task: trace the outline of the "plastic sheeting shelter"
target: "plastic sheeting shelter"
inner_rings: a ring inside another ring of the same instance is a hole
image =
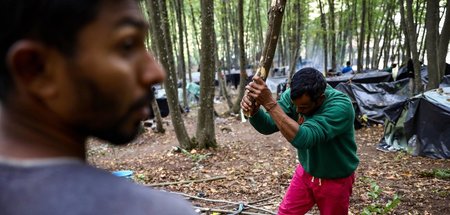
[[[442,158],[446,159],[450,158],[450,126],[448,126],[450,123],[450,87],[446,87],[425,92],[406,101],[386,109],[386,119],[384,136],[381,140],[378,149],[386,151],[391,151],[404,150],[414,155],[424,156],[434,158]]]
[[[392,76],[391,73],[386,72],[382,71],[367,71],[369,72],[357,73],[354,75],[348,74],[350,75],[344,75],[326,78],[327,82],[330,86],[335,87],[340,83],[345,83],[350,81],[351,79],[351,82],[360,83],[374,83],[387,82],[392,80]]]
[[[338,90],[348,95],[352,101],[356,113],[357,119],[366,119],[370,123],[375,123],[382,124],[385,118],[384,113],[384,109],[397,103],[401,103],[407,100],[412,95],[408,85],[409,83],[409,79],[406,79],[394,82],[372,83],[341,83],[335,88]]]

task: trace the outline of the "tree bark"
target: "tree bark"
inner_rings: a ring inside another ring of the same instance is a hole
[[[404,0],[400,0],[400,6],[401,22],[402,30],[405,36],[405,42],[404,40],[405,50],[406,48],[405,56],[403,56],[403,60],[406,62],[407,61],[411,58],[411,53],[412,53],[410,48],[409,39],[408,27],[406,21],[406,15],[404,7]]]
[[[179,67],[180,73],[182,76],[182,87],[183,105],[186,109],[189,105],[187,99],[187,92],[186,88],[187,84],[186,77],[186,69],[184,57],[184,53],[183,38],[184,40],[183,34],[184,32],[182,20],[182,15],[183,1],[181,0],[176,0],[175,3],[176,12],[176,16],[178,27],[178,34],[179,56],[178,54],[179,60]]]
[[[323,44],[324,56],[324,62],[323,64],[324,66],[323,71],[325,75],[328,69],[328,43],[327,34],[326,19],[322,2],[323,1],[319,0],[320,16],[322,32]]]
[[[197,35],[198,35],[197,31],[197,27],[196,27],[198,24],[195,18],[196,17],[193,9],[192,2],[193,1],[189,1],[189,3],[191,14],[192,28],[193,26],[195,40],[197,47],[197,49],[199,53],[201,52],[200,43]]]
[[[292,45],[290,46],[292,47],[291,52],[290,69],[288,75],[288,79],[287,83],[289,87],[290,85],[292,76],[296,71],[296,66],[299,55],[301,44],[303,31],[302,26],[302,18],[303,16],[301,10],[301,0],[295,0],[293,6],[293,14],[297,14],[295,21],[294,19],[294,24],[290,33],[291,41]]]
[[[190,139],[185,128],[179,107],[177,91],[177,83],[176,70],[174,64],[174,59],[172,51],[172,47],[169,30],[169,24],[164,0],[158,1],[148,0],[150,14],[150,18],[155,27],[152,33],[154,38],[156,38],[158,53],[163,66],[168,74],[164,82],[164,87],[166,91],[168,105],[172,121],[177,138],[181,148],[189,149],[193,148],[193,144]]]
[[[366,13],[366,0],[362,0],[362,5],[361,20],[360,35],[358,49],[357,71],[358,73],[361,72],[362,72],[363,66],[363,51],[365,35],[365,31]]]
[[[185,26],[184,31],[185,29],[185,39],[187,54],[187,69],[189,80],[189,82],[192,82],[191,66],[191,62],[190,49],[188,37],[187,24],[186,18],[186,14],[183,10],[182,16],[183,14],[183,25]]]
[[[331,67],[334,72],[338,71],[337,70],[336,55],[337,54],[336,49],[336,34],[335,21],[334,4],[334,0],[328,0],[329,6],[330,19],[331,43]]]
[[[349,41],[349,38],[352,28],[353,13],[347,13],[348,18],[345,24],[347,27],[343,28],[345,29],[343,35],[342,41],[343,45],[341,47],[341,52],[340,56],[341,56],[340,62],[343,63],[347,60],[345,60],[347,45],[345,44],[349,44],[349,48],[351,45]],[[346,6],[347,10],[350,10],[350,5],[349,0],[346,0]],[[351,59],[348,59],[348,61],[351,61]],[[343,25],[344,27],[344,22]]]
[[[439,23],[439,1],[428,1],[426,11],[426,32],[427,30],[426,39],[427,54],[428,66],[428,73],[429,81],[426,88],[428,90],[436,88],[439,86],[440,78],[439,66],[438,59],[438,53],[439,31],[438,27]]]
[[[247,81],[246,64],[246,58],[244,40],[244,25],[243,4],[243,0],[238,0],[238,19],[239,35],[240,65],[240,80],[238,90],[238,95],[237,99],[236,99],[232,109],[232,112],[236,114],[239,113],[240,109],[240,103],[244,95],[245,87]]]
[[[198,142],[198,148],[213,148],[217,147],[215,136],[214,115],[214,110],[213,103],[215,86],[214,88],[215,62],[215,41],[214,18],[214,0],[201,0],[201,14],[202,12],[201,21],[201,54],[200,97],[200,104],[196,134]]]
[[[258,42],[256,48],[257,50],[261,50],[263,45],[263,32],[261,19],[260,10],[260,0],[255,0],[256,2],[255,13],[256,19],[255,17],[257,32],[258,38]]]
[[[164,133],[165,131],[162,121],[162,118],[158,104],[155,96],[152,96],[150,102],[151,107],[151,111],[153,111],[153,113],[155,120],[156,126],[154,132],[157,133]],[[157,45],[157,38],[155,38],[155,34],[153,33],[151,35],[150,33],[151,43],[151,48],[155,57],[159,59],[159,55]],[[155,32],[156,32],[155,25],[150,19],[149,22],[149,28],[151,32]],[[147,13],[150,14],[148,7],[147,8]],[[152,90],[153,95],[155,95],[155,93],[153,89]]]
[[[446,12],[445,19],[441,32],[439,39],[438,54],[438,60],[440,75],[440,77],[443,77],[445,73],[446,63],[446,59],[448,51],[450,39],[450,0],[446,0]]]
[[[366,50],[365,67],[367,69],[369,69],[370,55],[371,51],[373,54],[373,50],[370,49],[370,44],[372,33],[373,15],[372,17],[373,12],[372,3],[371,5],[371,0],[368,0],[367,10],[367,28],[366,45],[365,52]]]
[[[405,20],[407,25],[408,32],[409,38],[409,43],[411,51],[412,58],[414,66],[414,82],[413,91],[415,95],[424,90],[423,89],[421,79],[420,70],[419,53],[418,53],[416,44],[417,42],[416,30],[415,27],[413,14],[412,3],[413,0],[406,0],[406,12],[407,16]],[[401,5],[403,8],[403,1],[405,0],[399,0],[402,2]]]

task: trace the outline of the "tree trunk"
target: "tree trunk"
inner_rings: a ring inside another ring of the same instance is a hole
[[[356,21],[352,22],[354,21],[352,20],[357,20],[357,1],[354,1],[353,3],[352,16],[355,19],[352,19],[351,25],[350,25],[352,29],[350,32],[349,41],[349,60],[350,62],[354,62],[354,54],[353,41],[354,29],[356,32],[357,27],[357,23]]]
[[[373,27],[372,29],[373,19],[372,13],[373,15],[373,10],[371,0],[368,0],[367,11],[367,30],[366,45],[365,52],[366,50],[365,67],[367,69],[369,69],[370,57],[370,53],[372,52],[373,54],[373,50],[370,49],[370,44],[372,33]]]
[[[326,19],[323,7],[324,7],[321,0],[319,0],[320,16],[321,23],[321,27],[323,32],[323,38],[324,60],[324,66],[323,71],[325,75],[328,69],[328,45],[327,32],[326,23]]]
[[[389,3],[384,3],[382,7],[381,11],[385,11],[387,7],[388,9],[386,17],[385,15],[381,16],[381,19],[377,19],[375,22],[374,28],[374,33],[373,38],[374,38],[372,55],[371,64],[371,68],[374,69],[378,69],[378,65],[377,60],[380,53],[379,51],[380,49],[379,43],[381,40],[382,30],[386,28],[381,27],[385,24],[385,19],[387,23],[387,18],[385,18],[391,16],[389,15],[390,11],[394,8],[386,6],[391,4]]]
[[[172,47],[169,30],[169,24],[164,0],[156,1],[148,1],[151,21],[155,27],[155,31],[152,33],[154,38],[156,38],[158,53],[163,66],[168,73],[167,77],[164,82],[164,87],[166,91],[168,105],[171,116],[172,122],[180,147],[187,149],[193,148],[193,144],[190,140],[186,130],[184,124],[179,107],[177,91],[177,83],[176,70],[174,64],[174,59],[172,51]]]
[[[412,3],[413,0],[406,0],[406,10],[407,16],[405,20],[406,22],[408,31],[410,48],[412,53],[412,58],[414,66],[414,82],[413,91],[415,95],[424,90],[423,89],[421,79],[420,70],[419,53],[418,53],[416,44],[417,42],[416,31],[415,27],[413,14]],[[403,8],[403,1],[405,0],[399,0],[402,2],[401,5]]]
[[[289,87],[290,85],[292,76],[293,76],[296,71],[296,66],[299,55],[300,50],[303,31],[302,27],[302,18],[303,16],[301,10],[301,0],[295,0],[293,6],[293,13],[291,14],[297,14],[294,23],[290,36],[291,38],[292,47],[291,52],[291,56],[290,69],[288,75],[288,79],[287,83]]]
[[[256,0],[256,7],[254,8],[255,10],[256,20],[255,18],[257,31],[258,39],[258,43],[256,47],[257,50],[261,50],[263,45],[263,32],[261,19],[260,10],[260,0]]]
[[[391,45],[391,37],[393,29],[394,23],[394,22],[390,16],[388,19],[387,27],[386,25],[386,30],[384,38],[384,42],[385,44],[383,45],[384,51],[383,49],[384,53],[383,68],[387,68],[388,66],[389,56]]]
[[[411,59],[411,50],[409,42],[409,36],[408,27],[406,21],[406,16],[404,6],[404,0],[400,0],[400,5],[401,23],[402,29],[405,36],[405,40],[404,43],[406,51],[407,52],[403,52],[406,54],[403,58],[403,59],[405,62],[410,59]]]
[[[156,133],[164,133],[165,131],[162,121],[162,118],[159,107],[157,103],[156,97],[152,95],[150,102],[151,107],[154,115],[156,126],[155,130],[153,131]],[[150,33],[151,41],[151,48],[155,57],[159,58],[159,55],[157,46],[157,38],[153,37],[156,35],[153,33],[151,35]],[[155,26],[153,22],[149,21],[149,27],[151,32],[157,32],[156,31]],[[152,92],[155,96],[155,93],[152,88]],[[149,14],[151,12],[147,11],[148,15]]]
[[[426,14],[426,32],[427,30],[426,39],[427,54],[428,66],[428,73],[429,81],[427,85],[427,90],[433,89],[438,87],[440,82],[440,75],[438,58],[439,28],[439,1],[430,1],[427,3]]]
[[[201,51],[200,44],[197,34],[198,35],[197,31],[197,27],[195,27],[199,25],[198,24],[195,18],[196,16],[193,9],[192,2],[193,1],[189,1],[189,3],[191,14],[192,28],[193,26],[195,40],[197,47],[198,53],[202,52]]]
[[[349,44],[349,48],[351,45],[349,41],[349,38],[352,28],[353,13],[347,13],[348,18],[345,24],[343,22],[343,26],[348,26],[344,28],[344,33],[342,41],[343,45],[341,47],[341,52],[340,56],[341,56],[340,62],[343,63],[347,60],[345,60],[345,56],[346,48],[347,48],[346,44]],[[346,0],[346,4],[347,10],[350,10],[350,5],[349,0]],[[348,59],[348,61],[351,61],[351,59]]]
[[[232,109],[232,112],[236,114],[239,113],[240,109],[240,103],[244,95],[245,87],[247,79],[246,66],[246,58],[244,40],[244,27],[243,4],[243,0],[238,0],[238,21],[239,33],[240,61],[240,80],[238,90],[238,95],[237,99],[236,99]]]
[[[365,31],[366,13],[366,0],[362,0],[362,5],[361,20],[360,35],[358,49],[357,71],[358,73],[361,72],[362,72],[363,66],[363,51],[365,35]]]
[[[215,137],[214,114],[213,100],[215,87],[214,88],[215,53],[216,55],[215,46],[214,14],[214,0],[201,0],[201,13],[202,11],[201,20],[201,60],[200,101],[200,108],[198,112],[198,121],[196,133],[198,144],[198,148],[215,148],[217,145]]]
[[[190,49],[188,37],[187,25],[186,16],[184,11],[183,9],[182,15],[185,34],[185,39],[187,54],[188,67],[187,68],[189,80],[189,82],[192,82],[191,65]]]
[[[445,73],[446,63],[446,59],[448,51],[449,44],[450,38],[450,0],[446,0],[446,11],[445,20],[439,37],[438,56],[438,62],[440,74],[440,77],[443,77]]]
[[[179,58],[179,67],[180,73],[182,76],[182,87],[183,105],[186,109],[189,105],[187,99],[187,92],[186,88],[187,84],[186,77],[186,68],[184,58],[184,52],[183,39],[184,39],[183,35],[184,31],[183,30],[182,15],[183,1],[181,0],[175,0],[176,15],[178,27],[178,32]]]
[[[228,10],[227,8],[228,2],[224,2],[223,9],[222,13],[223,13],[222,19],[223,25],[224,34],[225,46],[226,66],[226,70],[227,70],[229,74],[232,67],[231,54],[231,52],[229,40],[230,37],[228,29],[228,20],[227,18],[228,14]]]
[[[338,71],[337,70],[336,55],[337,54],[336,49],[336,34],[335,21],[334,4],[334,0],[328,0],[329,6],[330,19],[331,43],[331,67],[334,72]]]

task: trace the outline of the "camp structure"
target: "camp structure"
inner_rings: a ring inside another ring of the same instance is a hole
[[[445,87],[428,91],[413,97],[401,103],[393,105],[385,110],[386,121],[384,135],[380,142],[378,149],[385,151],[393,151],[404,150],[414,155],[446,159],[450,158],[450,127],[448,126],[450,123],[450,87]]]

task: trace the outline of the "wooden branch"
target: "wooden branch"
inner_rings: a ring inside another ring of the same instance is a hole
[[[286,0],[272,0],[271,6],[269,12],[269,19],[268,23],[269,25],[266,33],[266,37],[265,44],[263,48],[261,57],[257,71],[255,75],[261,77],[265,81],[267,78],[272,64],[276,49],[278,39],[280,35],[283,15],[285,10]],[[244,116],[250,117],[252,113],[244,112]],[[254,107],[255,102],[251,100]]]
[[[194,209],[197,209],[203,212],[217,212],[231,214],[235,213],[236,211],[220,209],[209,208],[199,207],[194,207]],[[238,214],[256,215],[267,215],[265,214],[258,213],[248,212],[243,211]]]
[[[258,200],[256,200],[248,203],[251,204],[256,204],[269,200],[279,197],[279,195],[275,195],[270,197],[269,197]]]
[[[264,49],[263,47],[262,55],[260,60],[259,69],[263,68],[265,71],[258,70],[262,73],[258,74],[265,80],[272,65],[273,60],[275,53],[276,48],[278,39],[280,35],[282,23],[282,20],[286,3],[286,0],[272,0],[271,5],[269,12],[269,24],[268,29],[266,33],[266,39]]]
[[[187,197],[191,198],[192,199],[196,199],[206,201],[218,203],[221,203],[234,204],[232,205],[236,204],[240,204],[238,203],[225,200],[221,200],[209,199],[195,196],[179,192],[170,192],[172,193]]]
[[[268,210],[250,205],[247,203],[237,202],[233,202],[225,200],[219,200],[203,198],[195,196],[190,195],[188,194],[177,192],[170,192],[172,193],[180,195],[191,198],[191,199],[195,199],[212,202],[219,203],[224,203],[231,204],[235,205],[244,204],[245,207],[251,208],[257,210],[263,211],[268,213],[271,214],[277,214],[273,212]],[[216,211],[219,212],[221,211]]]
[[[215,176],[217,177],[213,177],[205,179],[190,180],[174,182],[168,182],[158,183],[150,184],[146,184],[143,186],[154,187],[164,186],[180,184],[196,183],[208,181],[210,181],[224,179],[227,177],[225,176]]]

